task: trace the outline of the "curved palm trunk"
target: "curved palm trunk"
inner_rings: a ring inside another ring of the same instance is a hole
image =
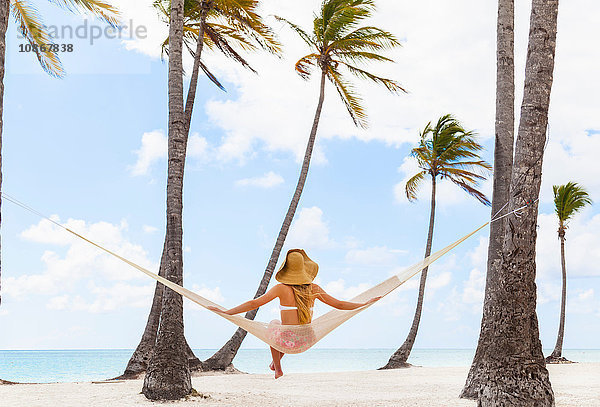
[[[119,379],[135,378],[146,370],[149,361],[153,353],[162,309],[163,285],[157,282],[155,289],[153,300],[145,329],[139,344],[130,359],[124,373]],[[204,24],[205,18],[203,18],[200,26],[192,73],[185,106],[184,118],[186,146],[189,133],[197,86],[199,74],[200,61],[203,48]],[[186,346],[190,368],[195,369],[201,368],[202,363],[193,353],[186,339]],[[161,262],[159,271],[159,275],[164,277],[166,254],[166,239],[161,258]]]
[[[323,104],[324,98],[325,82],[326,78],[325,71],[322,71],[319,98],[307,146],[301,171],[295,191],[278,236],[262,279],[254,297],[257,298],[265,293],[276,265],[298,205],[307,176]],[[203,362],[203,368],[210,370],[223,370],[231,366],[232,362],[238,351],[247,333],[244,329],[238,328],[230,340],[210,358]],[[245,317],[249,319],[254,319],[258,310],[253,310],[246,313]]]
[[[183,262],[182,243],[183,231],[182,222],[183,200],[183,180],[186,146],[183,92],[182,44],[183,32],[183,0],[173,0],[171,6],[169,38],[170,42],[169,69],[169,124],[167,192],[166,207],[167,222],[166,229],[167,262],[165,275],[169,280],[181,285],[183,281]],[[145,376],[142,392],[148,399],[178,399],[191,393],[191,378],[184,335],[183,312],[183,299],[180,295],[169,289],[164,289],[163,294],[162,309],[156,345]]]
[[[482,350],[479,362],[481,380],[478,391],[478,406],[485,407],[547,407],[554,406],[554,396],[541,347],[536,309],[536,274],[537,200],[540,190],[542,166],[548,119],[548,110],[553,77],[558,7],[558,0],[533,0],[532,7],[525,77],[524,93],[511,182],[511,195],[508,207],[511,211],[529,202],[533,202],[519,217],[513,216],[505,218],[505,235],[496,284],[488,289],[484,306],[490,310],[483,321],[480,338],[486,345]]]
[[[564,334],[565,321],[566,303],[566,291],[567,281],[565,255],[565,231],[562,223],[559,230],[559,236],[561,244],[561,255],[562,277],[562,287],[561,310],[558,334],[554,350],[546,360],[547,363],[565,362],[567,360],[562,357],[562,353]]]
[[[6,33],[8,25],[9,7],[9,0],[0,0],[0,190],[1,192],[2,176],[2,158],[1,154],[2,146],[3,118],[3,107],[4,85],[5,62],[6,44]],[[0,305],[1,303],[1,279],[0,281]],[[0,268],[0,278],[1,276],[1,266]],[[1,196],[0,198],[0,207],[1,205]],[[0,215],[0,223],[1,221],[1,213]]]
[[[392,369],[408,367],[411,365],[406,362],[412,350],[417,334],[421,316],[428,268],[422,269],[418,297],[416,309],[412,324],[406,340],[402,345],[390,358],[387,364],[379,369]],[[424,258],[428,257],[431,253],[435,216],[436,192],[436,178],[432,176],[432,187],[431,204],[429,226],[426,248]]]
[[[510,183],[512,171],[514,135],[514,104],[515,94],[514,61],[514,0],[498,0],[497,32],[497,55],[496,101],[494,168],[492,201],[491,216],[505,214],[510,194]],[[504,235],[504,222],[493,222],[490,226],[485,294],[486,299],[492,288],[498,285],[497,281]],[[459,397],[472,399],[476,398],[481,380],[480,361],[483,352],[488,342],[481,335],[476,352],[464,387]],[[484,307],[481,327],[493,310],[488,307]]]

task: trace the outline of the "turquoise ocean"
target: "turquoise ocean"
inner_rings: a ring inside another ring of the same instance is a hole
[[[59,382],[82,382],[100,380],[116,377],[122,373],[133,350],[129,349],[112,349],[108,350],[0,350],[0,379],[17,382],[34,383]],[[394,350],[390,349],[322,349],[316,348],[299,355],[285,356],[283,364],[286,373],[301,372],[324,372],[373,370],[384,365]],[[474,349],[414,349],[409,360],[413,365],[436,367],[461,366],[470,366],[474,353]],[[241,349],[233,363],[239,370],[250,373],[270,373],[268,366],[271,357],[268,349]],[[563,355],[570,360],[581,362],[600,362],[600,350],[572,350],[564,350]],[[202,361],[214,353],[215,349],[195,349],[195,353]],[[549,354],[552,349],[546,349],[543,354]]]

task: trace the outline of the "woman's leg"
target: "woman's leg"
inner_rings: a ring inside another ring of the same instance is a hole
[[[273,361],[272,361],[270,365],[269,366],[270,370],[274,371],[275,369]],[[282,359],[285,354],[286,353],[280,352],[279,351],[280,356],[280,360]],[[272,351],[275,349],[271,348]]]
[[[283,373],[280,362],[282,353],[272,347],[270,347],[271,352],[272,356],[274,369],[275,373],[275,380],[283,375]]]

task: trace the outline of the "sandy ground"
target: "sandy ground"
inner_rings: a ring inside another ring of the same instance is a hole
[[[181,401],[152,403],[140,394],[142,380],[137,380],[115,383],[73,383],[0,385],[0,405],[4,407],[33,407],[46,406],[76,407],[85,406],[98,407],[117,406],[121,407],[174,405],[187,406],[258,406],[262,407],[281,406],[433,406],[475,406],[476,402],[457,399],[469,368],[432,368],[417,367],[399,370],[328,373],[289,374],[275,381],[270,375],[241,374],[193,377],[193,387],[207,398],[193,397]],[[583,363],[567,365],[549,365],[557,406],[600,406],[600,363]]]

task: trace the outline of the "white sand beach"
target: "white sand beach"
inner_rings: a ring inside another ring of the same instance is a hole
[[[227,374],[193,377],[193,387],[206,397],[189,397],[187,401],[165,402],[160,405],[221,406],[395,406],[475,406],[476,402],[457,399],[469,368],[465,367],[439,368],[416,367],[402,370],[329,373],[319,373],[289,374],[275,381],[270,375],[246,374]],[[82,406],[99,407],[113,406],[126,407],[153,405],[140,392],[142,384],[141,379],[117,383],[69,383],[0,385],[0,404],[4,407],[38,407],[45,406],[78,407]],[[567,365],[549,365],[551,380],[555,393],[557,406],[600,406],[600,363],[580,363]]]

